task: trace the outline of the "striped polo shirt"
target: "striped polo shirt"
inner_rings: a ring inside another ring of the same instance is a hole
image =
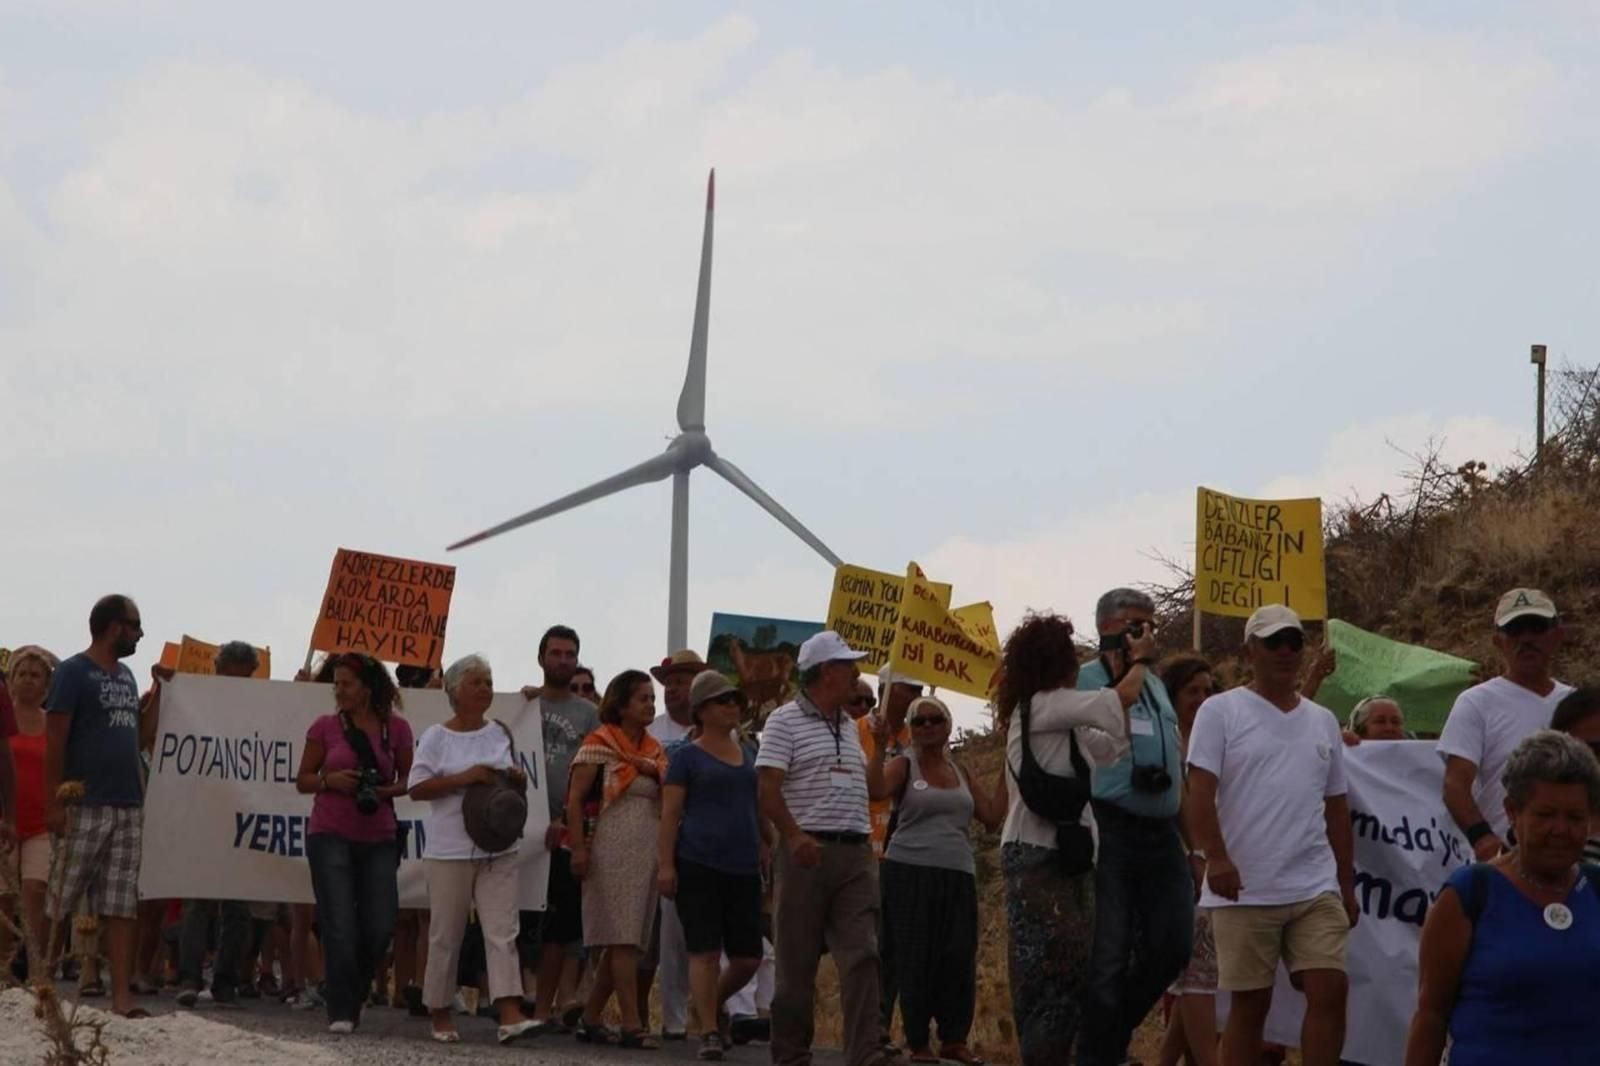
[[[769,767],[785,772],[782,794],[790,813],[802,830],[813,832],[870,834],[866,763],[854,722],[842,712],[831,724],[804,694],[773,712],[762,731],[757,767]]]

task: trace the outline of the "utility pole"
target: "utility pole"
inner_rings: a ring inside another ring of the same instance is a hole
[[[1545,345],[1537,344],[1531,346],[1530,360],[1537,368],[1536,433],[1536,458],[1541,457],[1545,441],[1546,372],[1547,350]]]

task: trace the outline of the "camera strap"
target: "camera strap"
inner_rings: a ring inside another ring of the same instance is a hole
[[[1152,767],[1165,770],[1167,755],[1167,740],[1164,720],[1158,702],[1153,706],[1148,702],[1145,688],[1142,685],[1136,704],[1146,709],[1150,716],[1161,746],[1160,762]],[[1108,678],[1107,688],[1116,688],[1132,669],[1131,665],[1120,674],[1114,674],[1111,663],[1107,655],[1101,655],[1100,660]],[[1142,768],[1134,752],[1133,741],[1130,724],[1129,753],[1131,768],[1136,770]],[[1146,686],[1149,677],[1147,672]]]
[[[356,753],[364,769],[370,771],[381,778],[382,772],[366,731],[355,726],[350,714],[340,711],[339,717],[347,742]],[[380,739],[385,751],[389,751],[388,728],[385,722],[381,725]]]

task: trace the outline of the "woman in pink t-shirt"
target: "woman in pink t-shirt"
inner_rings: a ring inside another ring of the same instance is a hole
[[[297,781],[298,791],[316,795],[307,834],[306,851],[310,863],[324,960],[326,1001],[331,1033],[353,1032],[377,967],[392,939],[398,911],[397,871],[399,855],[393,798],[404,793],[414,751],[412,732],[405,719],[391,712],[401,704],[398,688],[383,664],[367,656],[349,654],[334,659],[333,694],[337,712],[317,719],[309,729]],[[370,750],[370,768],[361,748]]]

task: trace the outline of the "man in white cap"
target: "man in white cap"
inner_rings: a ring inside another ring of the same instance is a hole
[[[904,674],[896,674],[886,665],[879,670],[877,707],[857,719],[858,739],[869,763],[875,758],[880,732],[888,737],[886,758],[891,759],[903,754],[911,743],[907,716],[909,705],[923,694],[922,683]],[[893,942],[880,904],[878,936],[881,973],[880,1008],[881,1041],[886,1048],[892,1048],[891,1032],[898,996],[898,975],[893,956]],[[887,798],[870,803],[872,845],[875,857],[881,861],[886,845],[896,799]]]
[[[1232,1005],[1222,1043],[1223,1063],[1257,1063],[1279,961],[1284,963],[1307,997],[1301,1040],[1305,1066],[1337,1066],[1343,1046],[1348,986],[1345,965],[1348,936],[1359,916],[1353,887],[1353,845],[1339,721],[1330,711],[1302,697],[1297,690],[1306,641],[1300,619],[1285,605],[1260,607],[1247,621],[1245,654],[1255,680],[1206,701],[1198,712],[1188,750],[1191,828],[1207,872],[1200,906],[1211,909],[1218,955],[1219,989],[1232,994]]]
[[[1512,752],[1529,734],[1548,727],[1556,706],[1574,689],[1552,677],[1553,661],[1565,633],[1551,597],[1536,589],[1517,588],[1502,596],[1496,608],[1494,643],[1504,662],[1504,674],[1466,690],[1457,698],[1436,747],[1446,764],[1443,792],[1445,807],[1466,836],[1478,861],[1490,861],[1505,848],[1509,831],[1502,774]]]
[[[880,897],[871,842],[865,756],[844,705],[855,691],[863,652],[855,651],[834,631],[826,630],[804,641],[797,656],[802,690],[795,700],[775,710],[766,724],[757,761],[761,811],[780,833],[782,843],[775,858],[774,941],[778,972],[772,1010],[772,1061],[778,1066],[809,1066],[814,1025],[814,992],[820,954],[825,944],[840,975],[846,1066],[874,1066],[887,1058],[879,1044],[880,967],[876,931]]]

